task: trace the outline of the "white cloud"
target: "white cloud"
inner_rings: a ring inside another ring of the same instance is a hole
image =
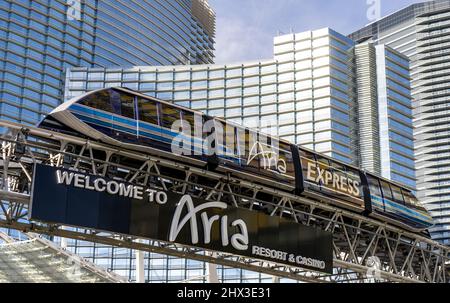
[[[216,63],[229,63],[273,58],[273,38],[279,30],[289,34],[291,29],[295,32],[302,32],[308,30],[313,30],[325,27],[330,27],[343,34],[348,34],[368,23],[367,16],[368,6],[366,0],[209,0],[217,15],[216,52]],[[399,0],[393,1],[381,0],[383,15],[420,0]]]
[[[230,63],[238,61],[243,61],[265,59],[273,58],[272,49],[273,34],[262,31],[259,27],[249,24],[242,20],[235,19],[231,21],[223,22],[217,32],[216,55],[216,63]]]

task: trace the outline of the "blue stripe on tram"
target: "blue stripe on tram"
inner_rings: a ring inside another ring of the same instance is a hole
[[[117,130],[121,130],[125,132],[135,134],[133,135],[164,142],[170,144],[172,143],[174,137],[179,136],[185,140],[192,139],[182,134],[170,131],[158,126],[154,126],[149,123],[128,118],[120,118],[116,115],[104,113],[97,110],[74,104],[69,109],[74,110],[90,115],[90,117],[83,114],[72,112],[75,116],[84,122],[95,124]],[[241,164],[241,158],[231,155],[224,155],[222,154],[218,157],[233,161],[238,164]],[[140,130],[142,128],[166,134],[169,138]],[[201,142],[198,144],[194,144],[192,148],[200,147],[203,148],[203,144],[202,140],[194,138],[194,141]],[[113,122],[118,122],[131,126],[127,127],[121,126]],[[101,117],[110,121],[104,121],[96,117]],[[139,131],[137,131],[137,124],[139,124]],[[224,149],[222,146],[221,150],[223,153]]]
[[[387,199],[381,199],[380,197],[371,195],[371,199],[375,206],[380,212],[387,213],[391,213],[402,217],[408,220],[415,222],[420,225],[426,227],[432,226],[432,222],[430,218],[422,214],[421,212],[410,209],[400,204],[391,201]],[[386,206],[386,211],[385,209]]]

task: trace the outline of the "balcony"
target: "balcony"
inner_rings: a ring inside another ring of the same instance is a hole
[[[445,32],[447,33],[442,33],[442,34],[436,37],[425,34],[418,34],[417,42],[416,47],[421,47],[433,45],[438,44],[445,43],[450,41],[450,30],[449,30]],[[442,38],[447,36],[447,39]]]
[[[420,157],[417,157],[416,161],[417,165],[416,163],[417,166],[422,165],[421,162],[430,161],[435,161],[443,159],[450,159],[450,150],[449,152],[445,152],[436,154],[424,154]]]
[[[449,13],[445,21],[444,19],[446,18],[442,18],[443,20],[441,21],[433,22],[425,24],[417,24],[416,22],[416,32],[421,33],[433,31],[437,30],[440,28],[445,27],[449,27],[450,25],[450,15]]]
[[[443,12],[438,14],[430,16],[421,16],[417,18],[416,19],[415,24],[417,25],[421,25],[430,24],[435,22],[438,20],[444,20],[450,18],[450,12]]]
[[[417,106],[420,107],[432,107],[444,105],[445,106],[447,105],[449,98],[447,97],[436,98],[430,99],[424,99],[424,94],[417,94],[419,95],[414,94],[414,99],[417,100]]]
[[[427,60],[435,58],[439,58],[444,56],[449,56],[450,54],[450,49],[446,49],[443,46],[439,48],[444,48],[439,50],[425,52],[423,53],[418,53],[416,57],[417,60]],[[446,43],[446,44],[450,46],[450,43]],[[448,57],[447,58],[448,61]]]
[[[448,70],[450,67],[450,62],[443,62],[445,63],[441,63],[432,65],[427,64],[425,65],[418,65],[414,70],[414,72],[418,74],[431,72],[443,70]]]

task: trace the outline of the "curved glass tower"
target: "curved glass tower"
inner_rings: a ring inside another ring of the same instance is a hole
[[[101,67],[168,64],[173,65],[211,63],[213,59],[213,51],[215,23],[215,15],[205,0],[70,0],[1,0],[0,5],[0,119],[9,120],[26,124],[35,124],[47,113],[62,102],[64,71],[69,67]]]
[[[450,0],[435,0],[414,4],[407,7],[366,26],[350,35],[353,40],[368,40],[378,44],[385,44],[408,56],[411,62],[411,89],[413,102],[414,142],[414,153],[417,170],[417,190],[420,201],[428,208],[435,220],[436,224],[430,231],[434,239],[446,245],[450,245],[450,131],[449,125],[450,109],[450,73]]]
[[[211,63],[213,59],[214,13],[209,7],[206,1],[192,0],[122,0],[111,1],[103,0],[98,2],[96,18],[96,34],[94,58],[95,64],[103,66],[164,65],[195,64]]]

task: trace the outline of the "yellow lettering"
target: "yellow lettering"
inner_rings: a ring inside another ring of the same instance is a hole
[[[333,178],[333,174],[330,171],[326,171],[325,176],[325,183],[328,185]]]
[[[315,173],[316,168],[314,163],[308,162],[307,179],[311,181],[315,181],[315,177],[313,175],[314,171]]]
[[[340,179],[341,190],[345,192],[347,192],[347,178],[343,176],[341,176]]]

